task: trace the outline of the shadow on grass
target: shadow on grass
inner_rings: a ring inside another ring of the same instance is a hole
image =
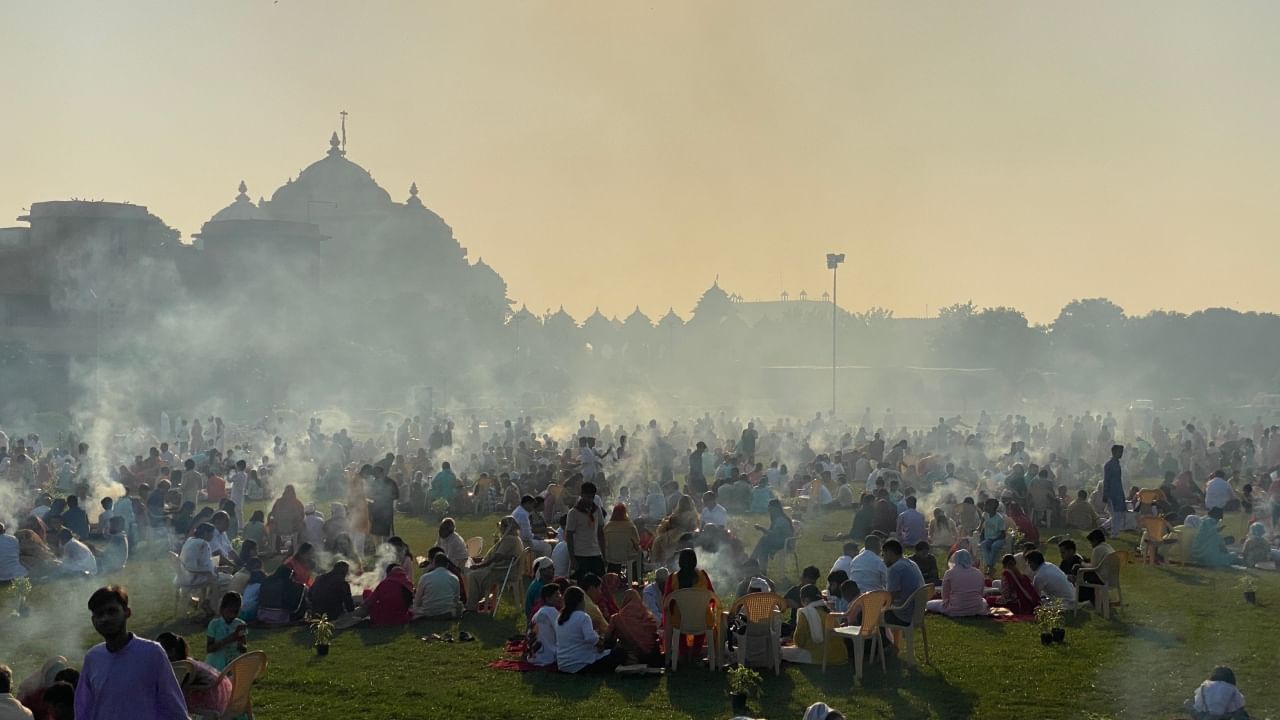
[[[1213,584],[1211,579],[1205,576],[1203,572],[1192,572],[1179,570],[1167,566],[1159,568],[1162,573],[1177,582],[1182,584],[1194,586],[1203,586]]]
[[[971,718],[977,699],[976,694],[962,690],[948,682],[932,663],[925,664],[921,656],[917,656],[917,665],[908,665],[894,655],[889,655],[884,671],[878,662],[868,658],[864,661],[862,681],[855,680],[852,661],[829,667],[826,673],[816,666],[793,666],[791,670],[800,672],[828,698],[869,698],[888,704],[893,718],[920,717],[926,715],[925,708],[931,709],[941,717],[954,718]],[[781,716],[787,711],[786,702],[790,697],[789,693],[783,695],[776,708],[765,702],[765,709],[771,711],[771,716]]]

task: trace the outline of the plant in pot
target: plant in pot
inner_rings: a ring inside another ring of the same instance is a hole
[[[759,673],[743,665],[737,665],[727,671],[728,680],[732,703],[733,712],[738,715],[744,715],[747,711],[747,701],[750,697],[762,695],[760,688],[762,679]]]
[[[334,624],[329,620],[326,614],[308,615],[306,621],[312,632],[315,650],[318,656],[327,656],[335,630]]]
[[[1064,604],[1061,599],[1055,598],[1049,604],[1053,611],[1051,631],[1053,642],[1062,644],[1065,640],[1065,617]]]
[[[27,604],[27,597],[31,590],[32,586],[30,579],[26,577],[21,577],[13,579],[11,586],[16,594],[18,599],[17,615],[21,617],[29,616],[30,608]]]
[[[1054,641],[1052,630],[1058,624],[1061,613],[1056,609],[1052,603],[1039,605],[1035,610],[1035,619],[1040,629],[1040,639],[1043,645],[1048,646]]]
[[[1251,604],[1256,604],[1256,593],[1257,583],[1254,577],[1246,575],[1240,579],[1239,584],[1244,596],[1245,601]]]

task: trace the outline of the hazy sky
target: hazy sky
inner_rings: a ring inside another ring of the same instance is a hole
[[[425,203],[448,220],[473,259],[481,256],[507,278],[512,298],[538,312],[563,304],[580,319],[595,307],[624,316],[637,304],[656,317],[672,305],[683,315],[718,273],[725,288],[753,299],[829,288],[824,253],[844,251],[840,304],[858,309],[878,304],[913,317],[957,301],[1017,306],[1035,321],[1049,321],[1070,298],[1107,295],[1131,312],[1224,305],[1278,311],[1275,246],[1280,232],[1280,44],[1275,41],[1280,2],[746,2],[742,0],[494,2],[50,2],[7,0],[0,7],[0,159],[0,226],[9,225],[29,202],[75,196],[140,202],[188,236],[232,198],[242,178],[256,200],[323,155],[341,109],[348,110],[349,158],[364,166],[399,201],[415,179]]]

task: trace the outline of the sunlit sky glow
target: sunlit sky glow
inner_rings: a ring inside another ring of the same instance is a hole
[[[349,111],[349,155],[400,201],[415,180],[424,202],[450,223],[473,260],[482,257],[508,280],[510,297],[537,312],[562,305],[581,320],[594,308],[624,317],[636,304],[655,318],[671,306],[683,315],[718,274],[724,287],[753,299],[830,288],[824,253],[843,250],[840,303],[858,310],[876,304],[913,317],[957,301],[1016,306],[1043,323],[1071,298],[1105,295],[1132,312],[1214,306],[1280,311],[1274,277],[1280,182],[1280,45],[1274,38],[1280,4],[1263,2],[748,2],[741,0],[345,3],[281,0],[252,2],[9,2],[0,9],[1,141],[0,226],[10,225],[30,202],[75,196],[139,202],[188,236],[233,197],[242,178],[256,200],[323,155],[341,109]]]

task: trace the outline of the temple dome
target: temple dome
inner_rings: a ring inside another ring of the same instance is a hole
[[[261,219],[262,215],[260,210],[248,197],[246,184],[241,180],[238,189],[239,193],[231,204],[216,213],[211,217],[209,222],[216,222],[230,220],[254,220]]]
[[[304,169],[296,179],[278,188],[272,196],[269,205],[285,207],[295,205],[304,206],[312,201],[338,203],[344,206],[364,207],[375,206],[388,206],[393,202],[388,192],[378,185],[367,170],[346,158],[336,133],[330,138],[330,148],[325,157]]]

